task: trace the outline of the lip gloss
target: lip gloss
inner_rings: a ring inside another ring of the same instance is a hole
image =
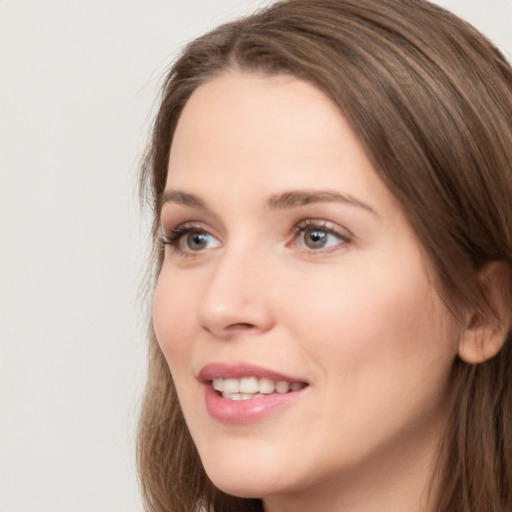
[[[234,364],[212,363],[204,367],[199,374],[199,378],[203,383],[205,391],[205,402],[207,410],[211,417],[220,422],[231,424],[243,424],[257,421],[279,408],[288,406],[301,396],[307,386],[306,382],[262,367],[246,364]],[[244,400],[232,400],[224,398],[219,392],[213,389],[212,380],[217,378],[226,379],[238,379],[249,376],[259,378],[263,377],[276,381],[286,381],[290,383],[300,382],[305,385],[298,390],[281,393],[274,392],[257,397]]]
[[[303,390],[296,391],[280,394],[276,393],[268,394],[258,398],[253,398],[245,400],[231,400],[223,398],[211,385],[205,385],[205,401],[208,412],[215,420],[225,423],[241,424],[256,421],[278,408],[290,404],[297,399]]]

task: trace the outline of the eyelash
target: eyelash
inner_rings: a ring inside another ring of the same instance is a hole
[[[348,245],[352,240],[352,236],[347,232],[342,234],[341,230],[334,228],[328,221],[322,220],[307,219],[307,220],[302,221],[295,225],[292,230],[295,236],[293,240],[296,240],[298,235],[309,231],[318,230],[337,237],[340,239],[340,243],[335,245],[334,247],[338,247],[340,245]],[[322,249],[314,249],[302,248],[312,253],[319,252]],[[325,248],[324,251],[329,249]]]
[[[169,246],[173,251],[182,256],[187,257],[192,257],[202,253],[202,251],[192,251],[181,248],[180,245],[185,236],[191,233],[205,233],[212,236],[211,233],[200,224],[186,223],[169,230],[168,232],[161,235],[161,242],[164,247]],[[295,243],[299,234],[314,230],[321,231],[339,238],[341,242],[333,247],[349,244],[352,240],[351,234],[345,234],[329,225],[329,221],[324,221],[309,219],[298,223],[291,229],[294,235],[293,240]],[[317,253],[322,252],[322,249],[314,249],[303,247],[300,248],[311,253]]]
[[[196,224],[186,223],[188,224],[183,224],[169,230],[168,232],[161,235],[161,243],[165,246],[169,246],[178,252],[182,252],[179,247],[179,245],[184,236],[193,232],[210,233],[202,225]]]

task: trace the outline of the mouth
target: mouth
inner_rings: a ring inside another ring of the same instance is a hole
[[[270,379],[266,377],[247,376],[240,378],[216,378],[212,379],[211,384],[214,390],[223,398],[229,400],[249,400],[263,397],[274,394],[284,394],[299,391],[308,385],[306,382]]]
[[[198,376],[205,388],[205,404],[210,415],[217,421],[227,424],[240,424],[258,421],[271,413],[289,406],[305,395],[305,391],[311,384],[305,380],[289,376],[266,368],[243,363],[238,364],[212,363],[203,367]]]

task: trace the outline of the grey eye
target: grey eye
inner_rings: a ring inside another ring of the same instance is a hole
[[[325,231],[317,229],[309,229],[304,232],[304,243],[308,248],[313,249],[323,248],[328,242],[329,234]]]
[[[215,244],[215,238],[209,234],[205,232],[199,232],[195,231],[189,233],[185,236],[184,243],[187,249],[193,251],[199,251],[210,247]]]
[[[297,247],[320,253],[330,248],[334,250],[345,246],[351,243],[351,235],[345,228],[328,221],[307,219],[296,225],[293,230],[295,234],[293,239],[289,246],[292,247]]]

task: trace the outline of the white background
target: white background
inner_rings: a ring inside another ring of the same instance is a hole
[[[192,37],[229,18],[263,4],[256,0],[0,0],[0,512],[141,512],[134,461],[135,422],[145,373],[144,329],[137,302],[137,288],[143,268],[145,231],[136,200],[137,159],[142,150],[159,79],[176,51]],[[472,22],[498,44],[512,61],[512,0],[442,0],[438,2]]]

